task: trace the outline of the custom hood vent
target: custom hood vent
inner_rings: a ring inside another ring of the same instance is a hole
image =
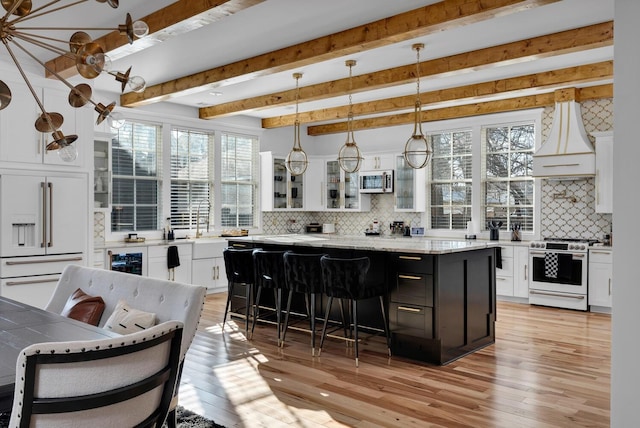
[[[594,148],[588,137],[583,124],[580,108],[580,104],[575,101],[575,88],[574,88],[572,100],[566,98],[567,90],[556,91],[556,101],[553,121],[549,137],[539,149],[533,155],[533,177],[563,177],[586,177],[595,175],[595,153]]]

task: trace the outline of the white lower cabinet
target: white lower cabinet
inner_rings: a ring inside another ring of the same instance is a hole
[[[612,305],[612,251],[607,249],[589,249],[589,255],[588,292],[589,304],[592,311],[607,311],[611,309]]]
[[[192,275],[192,284],[201,285],[207,287],[207,293],[213,293],[227,291],[227,283],[225,266],[223,256],[223,251],[228,245],[227,240],[214,240],[212,241],[205,241],[195,242],[193,250]]]
[[[528,263],[528,247],[517,245],[501,245],[502,261],[502,268],[496,268],[496,294],[500,296],[524,298],[528,298],[528,284],[529,280]]]
[[[192,261],[192,243],[186,243],[184,244],[170,244],[153,246],[149,246],[148,251],[148,268],[147,273],[149,277],[168,280],[175,280],[176,282],[191,283]],[[178,249],[178,253],[180,265],[171,270],[168,267],[168,250],[171,245],[175,245]]]

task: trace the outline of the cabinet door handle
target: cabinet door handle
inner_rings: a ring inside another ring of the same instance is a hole
[[[421,261],[422,259],[421,257],[417,256],[399,256],[399,259],[408,260]]]
[[[73,257],[71,258],[67,258],[51,260],[45,260],[23,261],[8,261],[7,260],[6,265],[20,265],[37,264],[46,263],[61,262],[82,261],[82,257]],[[109,255],[111,255],[111,253],[109,250]]]
[[[398,306],[398,310],[401,311],[416,313],[419,313],[423,310],[419,309],[410,307],[402,306]]]
[[[608,293],[610,297],[612,293],[612,281],[610,277],[608,280]]]
[[[399,276],[398,274],[398,278],[402,279],[415,280],[421,280],[422,278],[421,276],[417,276],[407,275],[400,274]]]
[[[46,239],[46,190],[45,188],[46,184],[45,182],[41,182],[42,198],[42,219],[41,221],[42,233],[41,248],[45,247]]]
[[[503,277],[497,277],[497,280],[502,281],[506,281],[507,279]]]
[[[9,281],[5,283],[5,285],[10,286],[25,285],[32,284],[36,284],[53,282],[57,282],[59,278],[55,278],[51,279],[41,279],[37,280],[17,281]]]
[[[608,255],[611,253],[607,251],[601,251],[593,250],[592,249],[591,254],[599,254]]]
[[[47,184],[49,191],[49,219],[48,217],[49,223],[49,241],[47,245],[48,247],[52,247],[53,245],[53,183],[49,182]]]
[[[246,247],[246,244],[237,243],[233,243],[232,246],[235,247]]]
[[[528,278],[528,265],[524,265],[524,280],[527,280]]]

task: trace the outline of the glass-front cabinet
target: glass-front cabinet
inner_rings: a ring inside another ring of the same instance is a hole
[[[370,196],[360,194],[359,189],[359,176],[358,172],[352,173],[346,173],[341,169],[337,160],[331,160],[326,162],[326,180],[325,209],[330,210],[365,211],[370,211]]]
[[[111,173],[110,150],[110,143],[108,138],[100,139],[94,141],[94,209],[108,209],[111,205]]]
[[[293,176],[289,173],[285,166],[285,157],[273,155],[271,152],[260,152],[261,163],[262,211],[290,210],[302,210],[305,208],[304,199],[304,183],[305,175]]]
[[[410,167],[406,161],[403,155],[396,155],[395,160],[395,211],[400,212],[424,212],[426,209],[426,168],[416,169]]]

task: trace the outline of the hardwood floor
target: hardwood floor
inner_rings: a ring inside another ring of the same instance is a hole
[[[226,294],[208,296],[197,335],[186,358],[180,393],[180,404],[228,427],[411,427],[608,427],[610,415],[610,315],[499,302],[495,344],[445,366],[428,365],[397,357],[388,358],[384,341],[377,337],[366,337],[360,349],[360,367],[356,369],[351,348],[338,339],[328,339],[321,357],[311,357],[309,333],[289,329],[284,348],[278,348],[274,325],[258,324],[252,341],[245,340],[243,320],[234,318],[227,322],[224,334],[220,331]]]

